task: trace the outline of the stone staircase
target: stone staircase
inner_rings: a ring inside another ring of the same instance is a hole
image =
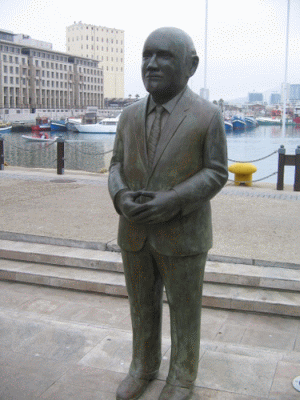
[[[117,296],[127,296],[121,257],[120,253],[82,248],[23,242],[25,241],[0,240],[0,279],[84,291],[90,291]],[[227,263],[215,261],[207,261],[203,294],[203,306],[228,309],[300,317],[300,273],[296,266],[288,266],[282,267],[258,265],[248,265],[240,263]]]

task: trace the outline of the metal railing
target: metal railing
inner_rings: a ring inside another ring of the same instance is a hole
[[[295,151],[295,155],[286,155],[286,150],[282,144],[279,149],[265,156],[258,159],[246,161],[228,159],[228,161],[239,163],[249,163],[258,162],[266,159],[278,153],[278,170],[268,175],[256,180],[251,181],[256,182],[265,180],[272,176],[277,174],[277,183],[276,190],[283,190],[284,186],[284,165],[291,165],[295,167],[294,191],[300,191],[300,146],[297,147]],[[74,142],[65,140],[61,135],[56,141],[48,144],[48,146],[57,144],[56,158],[51,161],[56,164],[57,174],[60,175],[64,174],[65,164],[65,144],[74,148],[78,152],[82,153],[85,156],[96,157],[110,153],[114,150],[103,151],[105,152],[90,152],[78,149],[78,148]],[[4,158],[4,138],[0,133],[0,170],[4,170],[5,161]],[[31,152],[41,151],[41,148],[29,148],[12,145],[14,147],[22,151]],[[240,183],[249,183],[247,181]]]

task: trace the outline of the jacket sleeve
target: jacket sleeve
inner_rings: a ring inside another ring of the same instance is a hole
[[[203,153],[203,168],[191,177],[172,188],[177,194],[181,203],[181,215],[184,216],[192,212],[211,199],[218,193],[225,184],[228,178],[227,155],[226,135],[223,120],[218,110],[216,111],[211,120],[204,140]]]
[[[124,120],[123,114],[122,114],[119,121],[115,140],[114,144],[113,153],[111,161],[109,170],[108,187],[110,195],[116,207],[115,200],[117,195],[121,190],[128,189],[124,176],[123,171],[124,148],[123,141],[123,132],[122,127],[124,124],[123,120]]]

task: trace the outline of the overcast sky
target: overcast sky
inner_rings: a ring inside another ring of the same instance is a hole
[[[205,0],[186,0],[179,2],[164,0],[141,1],[135,0],[98,1],[92,0],[78,1],[62,0],[0,0],[0,28],[30,35],[32,38],[52,42],[54,50],[66,52],[66,27],[80,21],[84,23],[125,30],[125,95],[145,95],[140,72],[141,54],[144,41],[150,32],[161,26],[174,26],[184,30],[193,38],[200,62],[196,75],[190,80],[190,87],[198,94],[204,83],[204,43],[205,21]],[[253,91],[260,92],[279,87],[284,80],[286,37],[287,5],[288,0],[208,0],[208,45],[207,86],[210,91],[210,100],[222,98],[226,100],[244,96]],[[288,83],[300,83],[300,0],[290,0],[290,17]]]

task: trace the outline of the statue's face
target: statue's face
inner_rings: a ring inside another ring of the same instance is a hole
[[[190,76],[189,65],[191,64],[186,62],[186,47],[183,41],[178,41],[170,34],[164,34],[157,32],[155,32],[149,36],[145,43],[143,51],[142,72],[142,76],[145,88],[152,95],[155,102],[162,104],[176,96],[186,85]]]

